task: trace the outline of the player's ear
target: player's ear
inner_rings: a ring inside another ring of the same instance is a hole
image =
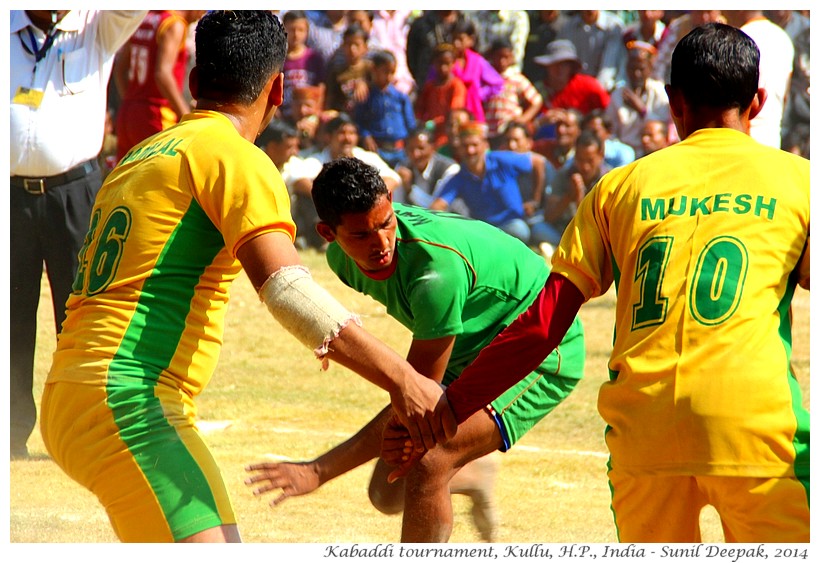
[[[189,90],[193,99],[196,100],[198,99],[198,69],[195,65],[191,70],[189,76]]]
[[[750,120],[757,116],[764,106],[767,99],[768,95],[766,90],[762,88],[758,88],[757,92],[754,97],[750,105],[749,110],[749,118]]]
[[[316,230],[319,235],[325,240],[329,243],[334,242],[336,237],[334,230],[330,226],[330,225],[322,221],[321,221],[316,224]]]
[[[278,107],[282,105],[283,101],[284,77],[284,73],[280,72],[271,77],[272,83],[269,95],[269,102]]]

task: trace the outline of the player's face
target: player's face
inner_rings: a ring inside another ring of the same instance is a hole
[[[393,262],[395,253],[397,221],[392,206],[392,202],[389,197],[385,196],[379,199],[370,211],[364,213],[344,215],[341,223],[335,230],[335,240],[346,254],[364,271],[374,272],[384,270],[390,267]]]

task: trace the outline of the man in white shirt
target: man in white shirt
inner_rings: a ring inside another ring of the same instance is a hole
[[[794,56],[794,47],[790,37],[783,29],[766,18],[761,10],[725,10],[723,13],[729,24],[738,27],[755,41],[760,52],[760,70],[759,87],[766,90],[767,98],[762,110],[751,122],[750,136],[759,142],[775,148],[781,148],[781,126],[788,88],[792,73]]]
[[[44,262],[50,283],[57,332],[65,317],[65,304],[78,268],[77,256],[89,226],[90,212],[102,179],[96,159],[102,147],[107,100],[107,87],[115,54],[141,22],[147,11],[31,10],[12,10],[10,16],[10,212],[11,222],[10,247],[10,325],[10,368],[11,459],[29,456],[26,444],[36,422],[36,408],[32,391],[37,312]]]

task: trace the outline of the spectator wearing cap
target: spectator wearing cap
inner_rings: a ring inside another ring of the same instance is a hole
[[[547,45],[545,53],[535,58],[535,62],[546,69],[543,83],[545,94],[545,109],[562,108],[570,108],[575,109],[584,114],[596,108],[606,108],[609,104],[609,94],[596,78],[581,72],[582,64],[577,55],[575,47],[569,40],[558,39]]]
[[[460,170],[446,181],[430,208],[436,210],[446,210],[456,198],[462,199],[468,208],[471,217],[489,223],[528,244],[531,238],[531,228],[527,221],[539,208],[545,187],[545,175],[544,160],[533,154],[524,154],[507,151],[489,151],[485,124],[474,122],[461,127],[459,133],[460,141],[456,149],[460,155]],[[525,201],[519,188],[518,176],[531,173],[532,183],[529,198]]]
[[[656,50],[651,44],[640,41],[633,41],[626,46],[628,51],[626,70],[627,82],[613,91],[606,113],[612,124],[612,135],[633,148],[638,153],[642,150],[641,137],[645,120],[659,120],[667,122],[671,120],[668,98],[663,83],[651,77]]]

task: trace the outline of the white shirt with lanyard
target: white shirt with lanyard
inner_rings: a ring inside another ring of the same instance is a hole
[[[57,175],[97,156],[102,146],[107,100],[107,87],[115,54],[140,24],[146,11],[107,10],[103,11],[71,10],[46,33],[32,24],[25,11],[12,10],[10,21],[10,175],[42,177]]]

